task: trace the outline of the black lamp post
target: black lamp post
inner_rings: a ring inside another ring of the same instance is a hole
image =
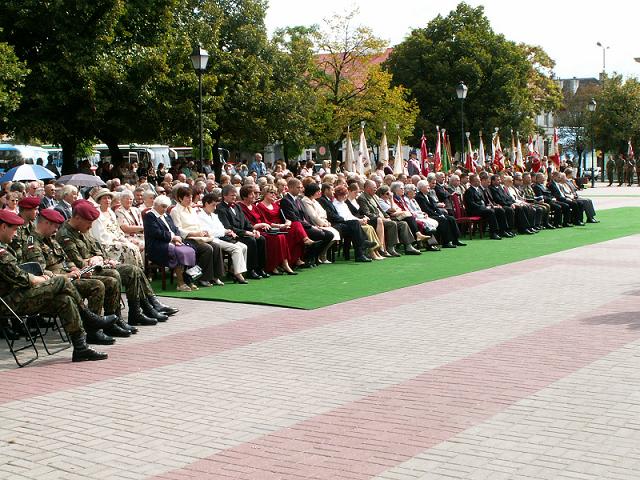
[[[591,185],[593,189],[595,186],[595,155],[593,135],[593,129],[592,127],[591,136],[592,157],[591,178]],[[593,97],[587,105],[588,110],[592,115],[596,111],[597,103]],[[603,168],[604,166],[604,151],[603,153]],[[593,117],[592,119],[592,125],[593,123]]]
[[[202,75],[206,69],[209,57],[209,53],[200,46],[195,47],[190,56],[193,67],[198,75],[199,89],[199,158],[200,168],[202,168],[203,162],[203,131],[202,108]]]
[[[465,146],[464,137],[465,139],[464,126],[464,108],[463,110],[464,101],[467,95],[468,89],[466,85],[462,81],[461,80],[456,88],[456,92],[457,96],[461,101],[461,153],[460,161],[464,162]]]

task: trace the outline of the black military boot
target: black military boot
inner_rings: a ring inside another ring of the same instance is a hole
[[[112,337],[104,333],[103,330],[93,330],[89,329],[86,334],[85,341],[87,343],[98,345],[111,345],[115,343],[115,339]]]
[[[111,315],[103,317],[96,314],[92,312],[85,306],[80,306],[80,312],[81,318],[86,328],[91,328],[95,330],[101,329],[109,326],[113,324],[117,319],[117,315]]]
[[[128,299],[128,304],[129,311],[128,316],[128,323],[131,325],[140,325],[149,326],[158,324],[156,319],[147,317],[141,310],[139,300]]]
[[[115,337],[127,338],[131,335],[130,331],[119,326],[116,322],[109,326],[104,328],[104,332],[108,335]]]
[[[179,310],[176,308],[160,303],[157,297],[153,295],[147,297],[147,299],[152,306],[156,311],[164,314],[168,316],[171,316],[177,313]]]
[[[155,318],[159,322],[164,322],[168,320],[168,316],[155,310],[149,301],[145,298],[141,296],[140,303],[143,312],[146,316],[150,318]]]
[[[76,332],[70,335],[73,347],[72,361],[74,362],[103,360],[108,358],[107,354],[102,352],[98,352],[89,347],[86,342],[86,338],[84,332]]]

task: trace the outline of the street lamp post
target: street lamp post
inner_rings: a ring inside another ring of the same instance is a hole
[[[595,154],[593,134],[593,129],[592,127],[591,136],[592,157],[591,176],[591,185],[593,189],[595,186],[595,160],[594,158]],[[592,115],[596,111],[597,103],[593,97],[587,105],[588,110]],[[603,168],[604,166],[604,154],[603,156]],[[592,119],[592,125],[593,123],[593,117]]]
[[[604,91],[606,72],[606,51],[611,47],[603,45],[599,40],[596,45],[602,49],[602,65],[603,63],[602,72],[602,88]],[[604,154],[603,150],[603,160],[601,174],[601,179],[604,183],[605,179],[605,173]]]
[[[456,92],[457,96],[461,101],[461,154],[460,161],[464,162],[465,147],[465,143],[464,138],[465,138],[464,127],[464,109],[463,107],[465,98],[466,98],[468,90],[467,86],[466,86],[461,80],[456,88]]]
[[[202,168],[203,162],[203,126],[202,103],[202,75],[206,69],[209,57],[209,53],[199,45],[191,52],[190,59],[198,77],[199,89],[199,158],[200,168]]]

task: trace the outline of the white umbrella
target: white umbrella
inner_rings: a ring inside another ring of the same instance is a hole
[[[379,161],[382,162],[388,162],[389,160],[389,151],[387,139],[386,134],[386,126],[387,125],[383,126],[383,133],[382,138],[379,149],[380,149],[379,157]]]
[[[3,175],[0,179],[0,183],[11,181],[18,181],[41,180],[55,178],[55,175],[49,170],[41,166],[37,165],[24,164],[19,166],[12,168]]]
[[[398,136],[397,143],[394,162],[393,171],[394,175],[398,175],[403,173],[404,168],[401,139],[399,134]]]
[[[349,172],[354,172],[354,159],[355,155],[354,154],[353,145],[351,139],[350,130],[348,126],[346,141],[346,148],[344,161],[344,165],[345,165],[344,169]]]
[[[364,121],[361,124],[361,130],[359,146],[359,153],[357,158],[355,170],[358,175],[364,175],[365,168],[369,163],[369,154],[366,140],[364,132]]]

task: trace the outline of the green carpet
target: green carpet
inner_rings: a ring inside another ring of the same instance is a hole
[[[176,292],[173,285],[168,286],[169,290],[163,292],[158,281],[154,282],[154,288],[159,295],[175,297],[273,305],[303,309],[313,309],[404,287],[484,269],[630,235],[640,233],[640,208],[625,207],[598,212],[598,218],[602,223],[540,232],[536,235],[520,235],[515,238],[500,241],[480,240],[477,236],[471,241],[464,240],[469,246],[455,249],[446,249],[440,252],[426,252],[419,256],[405,256],[364,264],[339,260],[335,264],[302,270],[298,276],[275,276],[265,280],[250,281],[248,285],[235,285],[229,282],[223,287],[202,288],[196,292]]]

